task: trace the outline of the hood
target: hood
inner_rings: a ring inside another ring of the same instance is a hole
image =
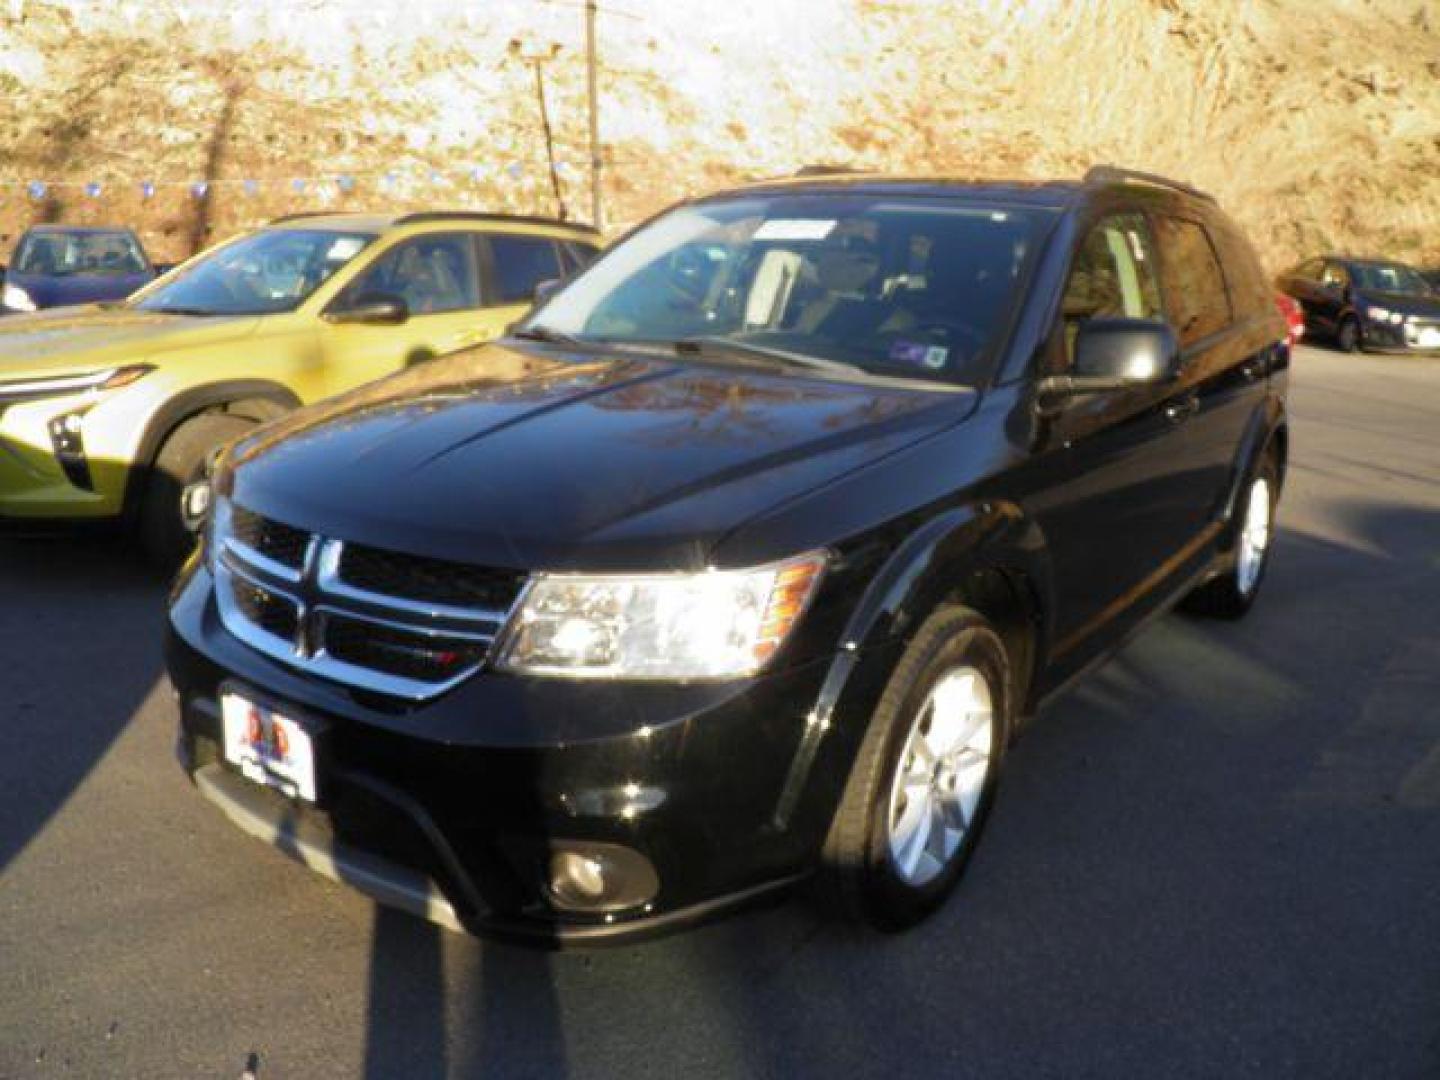
[[[132,274],[100,275],[31,276],[11,272],[6,277],[6,282],[24,290],[40,309],[124,299],[154,278],[153,272],[146,271]]]
[[[716,541],[752,516],[952,425],[974,410],[976,394],[869,381],[846,381],[612,353],[580,354],[496,345],[452,355],[269,424],[235,448],[232,495],[237,503],[272,518],[322,534],[431,557],[521,569],[671,569],[704,567]]]
[[[255,317],[202,317],[120,308],[92,306],[51,309],[29,314],[16,314],[0,319],[0,381],[142,361],[157,353],[181,347],[202,347],[249,334],[258,323]]]
[[[1362,304],[1372,304],[1404,314],[1440,319],[1440,296],[1431,296],[1409,293],[1396,293],[1366,289],[1359,289],[1356,296],[1357,301]]]

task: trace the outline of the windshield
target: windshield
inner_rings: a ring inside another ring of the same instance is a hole
[[[49,231],[26,235],[18,250],[14,262],[14,273],[39,276],[113,276],[142,273],[148,271],[148,264],[135,236],[123,231],[86,231]]]
[[[594,342],[671,343],[701,340],[708,346],[755,353],[764,350],[848,365],[878,374],[974,384],[985,380],[1027,267],[1052,212],[931,199],[785,195],[748,197],[681,208],[655,221],[612,250],[538,311],[526,329]]]
[[[215,249],[181,270],[175,278],[145,292],[132,306],[142,310],[209,315],[255,315],[291,311],[375,239],[373,235],[325,230],[266,229]]]
[[[1387,263],[1361,264],[1354,265],[1356,277],[1361,287],[1370,290],[1401,294],[1428,294],[1431,290],[1424,278],[1415,270],[1401,264]]]

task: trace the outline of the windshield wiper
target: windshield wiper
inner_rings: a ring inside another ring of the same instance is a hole
[[[583,347],[591,347],[592,343],[555,329],[541,325],[534,325],[522,328],[510,332],[510,336],[518,339],[570,346]]]
[[[191,307],[177,306],[158,306],[139,310],[146,310],[161,313],[200,317],[216,317],[227,314],[245,314],[243,313],[229,313]]]
[[[702,355],[728,352],[795,367],[853,376],[858,373],[864,373],[864,369],[850,363],[743,342],[723,337],[702,336],[677,340],[673,343],[676,354]]]

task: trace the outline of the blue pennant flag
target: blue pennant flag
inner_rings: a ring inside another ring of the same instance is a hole
[[[101,194],[102,186],[99,182],[90,182],[85,185],[84,191],[88,198],[97,198]]]
[[[349,174],[343,174],[337,178],[337,186],[342,193],[350,193],[355,189],[356,183],[355,177]]]
[[[253,179],[247,179],[243,181],[242,187],[245,195],[252,197],[258,193],[259,189],[259,183]]]
[[[303,193],[307,182],[302,178],[294,178],[291,182],[292,189],[297,193]]]
[[[47,192],[47,185],[41,181],[31,181],[28,186],[28,192],[32,199],[39,200],[44,198]]]
[[[147,180],[140,183],[140,190],[142,199],[148,200],[154,196],[156,188],[154,181]]]
[[[444,178],[443,174],[437,170],[432,170],[430,174],[430,182],[435,185],[438,185],[443,182]]]
[[[209,185],[207,181],[197,181],[192,183],[190,190],[193,196],[197,199],[203,199],[208,195]]]
[[[512,179],[518,180],[522,177],[524,170],[523,166],[519,162],[510,164],[506,171]]]

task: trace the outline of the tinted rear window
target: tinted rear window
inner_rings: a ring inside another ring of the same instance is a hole
[[[1163,266],[1163,287],[1168,313],[1183,347],[1226,328],[1232,319],[1225,282],[1216,255],[1205,231],[1197,222],[1159,215],[1156,219],[1156,234],[1160,247]]]
[[[520,303],[532,301],[538,284],[564,277],[555,244],[548,239],[499,234],[491,234],[488,238],[493,256],[494,275],[492,301],[499,303]]]
[[[1270,315],[1273,311],[1273,290],[1257,255],[1246,237],[1235,228],[1220,228],[1213,234],[1222,255],[1222,269],[1230,289],[1230,296],[1237,318],[1258,315]]]

